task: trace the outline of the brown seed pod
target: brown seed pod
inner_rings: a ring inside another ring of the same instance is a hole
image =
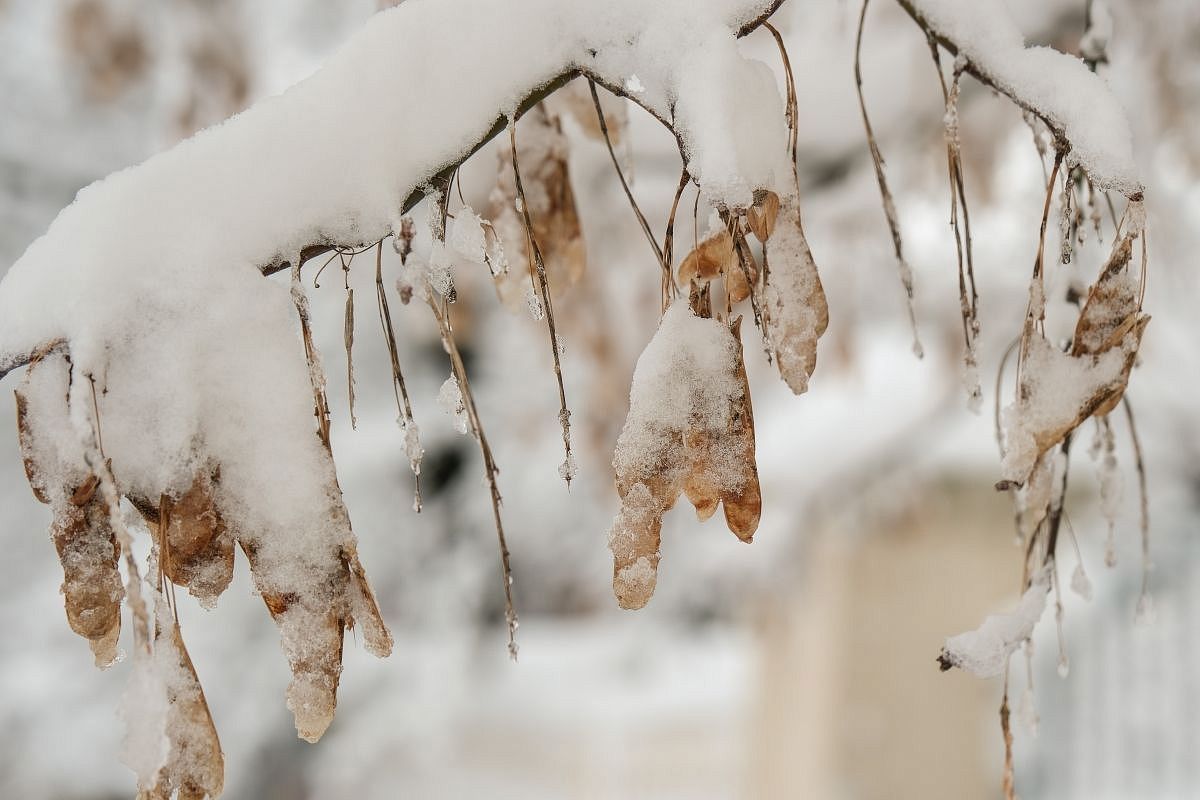
[[[205,606],[213,605],[232,580],[234,565],[234,539],[215,501],[219,469],[201,471],[193,479],[190,487],[177,497],[163,494],[156,508],[143,501],[130,499],[151,528],[156,531],[161,545],[159,559],[163,572],[173,584],[184,587]]]
[[[789,196],[782,200],[775,227],[764,248],[771,275],[766,294],[766,310],[767,326],[780,374],[795,394],[805,393],[816,365],[818,340],[828,327],[828,309],[818,271],[801,224],[799,205],[797,197]]]
[[[765,191],[747,211],[747,221],[751,230],[761,243],[766,243],[774,230],[780,207],[780,200],[778,195],[771,191]]]
[[[50,531],[65,576],[61,586],[68,623],[73,631],[87,640],[98,666],[105,667],[115,662],[121,623],[120,614],[124,591],[117,565],[119,550],[106,507],[97,489],[99,480],[81,465],[66,465],[53,445],[39,446],[35,417],[43,422],[47,414],[60,417],[66,425],[68,413],[64,396],[53,390],[44,394],[62,403],[62,408],[32,408],[30,404],[35,380],[55,380],[55,370],[66,371],[66,364],[59,355],[31,364],[20,389],[16,391],[18,436],[27,477],[37,499],[51,506],[53,516]],[[54,484],[66,480],[66,485]]]
[[[345,575],[329,574],[316,586],[295,587],[291,590],[280,586],[264,586],[261,577],[264,573],[257,545],[239,540],[263,600],[280,631],[282,647],[294,677],[287,690],[287,705],[292,712],[299,737],[311,742],[318,741],[333,719],[342,668],[343,633],[346,626],[343,598],[338,590]]]
[[[202,800],[219,797],[223,790],[224,762],[218,735],[203,691],[177,622],[172,620],[168,626],[159,626],[155,636],[155,660],[163,665],[168,706],[166,729],[169,741],[167,760],[161,769],[153,796],[168,798],[177,791],[179,800]]]

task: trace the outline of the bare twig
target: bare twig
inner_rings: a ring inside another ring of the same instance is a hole
[[[536,238],[525,195],[518,162],[516,135],[516,123],[514,119],[509,129],[514,182],[519,208],[525,226],[528,248],[532,263],[531,275],[540,294],[545,311],[560,405],[559,418],[565,454],[564,461],[560,471],[569,489],[573,471],[572,466],[573,460],[570,433],[570,413],[567,404],[561,366],[560,350],[547,272],[541,250]]]
[[[865,19],[869,0],[863,0],[857,31],[854,66],[855,81],[861,114],[868,145],[880,191],[883,209],[891,235],[900,279],[905,292],[910,323],[913,333],[913,351],[918,358],[922,358],[924,353],[919,337],[914,305],[913,272],[903,255],[903,245],[894,200],[888,185],[884,168],[884,161],[878,146],[868,114],[862,87],[861,50]]]
[[[1143,598],[1147,596],[1149,589],[1149,573],[1151,569],[1149,507],[1146,469],[1141,445],[1136,426],[1135,415],[1127,395],[1122,397],[1128,423],[1130,436],[1134,451],[1139,486],[1140,508],[1140,526],[1142,557],[1142,580],[1140,593]]]
[[[376,254],[376,274],[377,306],[389,354],[393,379],[392,383],[398,412],[404,423],[406,438],[406,454],[409,455],[410,467],[414,475],[414,510],[420,513],[422,506],[420,480],[421,462],[408,453],[407,437],[414,422],[411,403],[399,362],[397,343],[382,275],[382,242],[379,242]]]
[[[437,322],[442,340],[450,358],[452,371],[459,385],[471,430],[479,446],[485,470],[485,475],[489,488],[500,553],[505,604],[505,613],[508,630],[508,650],[513,661],[517,660],[518,652],[516,634],[519,624],[512,596],[513,573],[500,510],[502,501],[496,478],[499,471],[495,462],[476,407],[465,366],[455,339],[449,315],[449,305],[445,298],[438,298],[430,291],[427,300]]]
[[[674,286],[671,276],[671,265],[665,261],[663,251],[659,246],[647,220],[634,197],[615,153],[611,140],[606,120],[594,81],[589,79],[588,84],[598,120],[600,129],[613,165],[625,194],[644,234],[654,252],[656,260],[661,266],[664,272],[664,285]]]

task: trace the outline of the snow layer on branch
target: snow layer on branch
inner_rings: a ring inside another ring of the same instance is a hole
[[[577,68],[585,68],[610,85],[621,86],[635,72],[646,89],[638,99],[663,119],[674,118],[698,175],[719,202],[743,203],[746,188],[769,187],[784,161],[782,102],[765,69],[741,58],[734,43],[737,30],[773,7],[769,0],[563,2],[559,0],[413,0],[376,16],[315,74],[288,90],[144,163],[87,187],[7,274],[0,295],[0,344],[2,352],[20,356],[57,337],[101,347],[124,332],[144,301],[153,302],[184,273],[204,272],[207,282],[220,283],[224,274],[293,258],[303,246],[325,242],[370,243],[393,231],[406,196],[478,145],[500,117],[514,113],[528,94]],[[454,48],[472,63],[445,67],[445,44],[434,32],[453,30]],[[714,113],[714,98],[738,101]]]
[[[635,71],[646,90],[639,99],[665,119],[675,114],[692,159],[719,202],[739,203],[775,174],[771,165],[784,158],[782,105],[763,68],[741,59],[735,44],[737,29],[773,7],[767,0],[564,2],[560,0],[413,0],[375,17],[311,78],[137,166],[85,188],[0,282],[0,370],[46,343],[66,339],[76,373],[97,378],[106,444],[121,487],[151,499],[184,488],[202,452],[220,465],[226,505],[248,536],[279,531],[298,542],[288,550],[333,555],[342,533],[329,534],[321,513],[337,502],[332,465],[314,438],[297,434],[313,428],[309,377],[296,335],[295,312],[286,288],[260,278],[259,267],[296,257],[303,246],[319,242],[366,243],[390,233],[410,192],[480,143],[499,117],[513,113],[529,92],[580,66],[619,86]],[[443,41],[429,32],[452,29],[456,47],[477,65],[445,68]],[[754,101],[739,102],[737,120],[713,107],[711,97],[733,98],[743,93]],[[264,534],[258,552],[267,566],[276,537]],[[465,249],[469,231],[465,221],[454,242]]]
[[[945,643],[941,658],[944,668],[955,666],[970,672],[981,678],[993,677],[1002,673],[1010,655],[1030,636],[1045,610],[1049,588],[1048,572],[1043,572],[1024,593],[1014,612],[988,616],[979,628],[948,638]]]
[[[1101,77],[1090,71],[1082,60],[1048,47],[1027,47],[1003,0],[905,0],[938,36],[952,43],[973,66],[1015,100],[1050,120],[1067,138],[1071,148],[1067,163],[1079,163],[1101,188],[1112,188],[1127,196],[1142,192],[1141,180],[1133,159],[1132,134],[1124,111]]]

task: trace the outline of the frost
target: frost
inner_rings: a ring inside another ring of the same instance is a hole
[[[541,298],[533,286],[529,286],[526,290],[525,298],[527,307],[531,316],[535,320],[542,321],[545,317],[545,309]]]
[[[419,474],[424,453],[424,449],[421,443],[419,429],[415,421],[401,418],[399,422],[404,434],[404,445],[405,453],[413,467],[413,472]]]
[[[624,85],[626,90],[631,93],[637,94],[641,94],[645,92],[646,88],[636,74],[633,74],[626,80]]]
[[[1029,638],[1045,610],[1049,588],[1048,572],[1043,571],[1023,594],[1017,607],[1013,612],[988,616],[978,629],[947,638],[940,657],[943,669],[958,667],[983,678],[994,677],[1002,673],[1011,654]]]
[[[445,243],[437,240],[432,243],[427,279],[431,288],[444,297],[450,297],[454,289],[453,271],[454,260]]]

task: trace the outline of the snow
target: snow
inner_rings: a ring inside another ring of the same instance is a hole
[[[1023,594],[1016,609],[1009,613],[989,615],[978,629],[947,638],[941,656],[943,665],[958,667],[982,678],[996,677],[1004,671],[1010,657],[1032,634],[1045,609],[1050,585],[1049,572],[1043,571]]]
[[[681,453],[683,432],[689,430],[724,431],[728,421],[730,401],[741,394],[742,388],[736,377],[738,345],[723,323],[695,316],[684,301],[673,303],[664,316],[657,332],[640,357],[632,379],[629,413],[614,454],[613,464],[617,474],[634,483],[660,474],[663,469],[683,468]]]
[[[960,54],[1016,101],[1043,116],[1064,133],[1071,147],[1066,163],[1081,165],[1100,188],[1112,188],[1129,197],[1142,192],[1141,178],[1134,161],[1131,129],[1124,111],[1103,80],[1077,58],[1048,47],[1026,47],[1024,39],[1003,0],[978,0],[968,3],[957,0],[907,0],[935,33],[956,45]]]
[[[1140,338],[1140,331],[1132,330],[1116,345],[1098,355],[1073,356],[1056,348],[1042,336],[1032,336],[1028,351],[1022,364],[1021,396],[1003,409],[1004,453],[1001,468],[1004,479],[1017,483],[1024,483],[1042,452],[1061,439],[1063,434],[1089,415],[1097,400],[1121,389]]]

